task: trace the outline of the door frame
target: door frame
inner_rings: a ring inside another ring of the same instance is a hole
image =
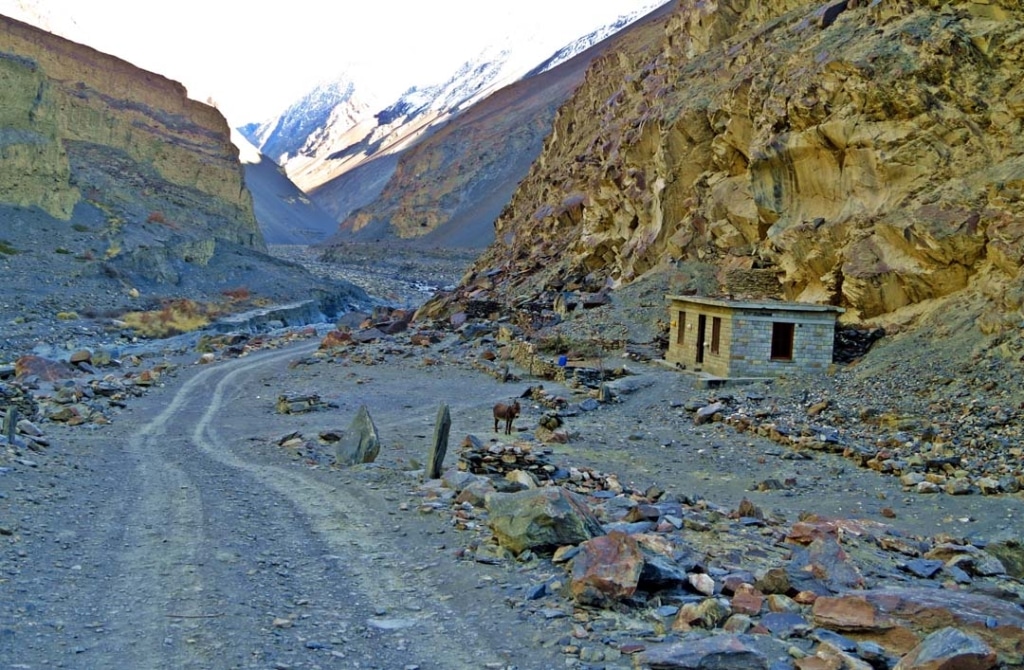
[[[696,342],[696,349],[695,362],[701,365],[704,361],[704,353],[706,337],[707,316],[701,313],[698,317],[698,322]]]

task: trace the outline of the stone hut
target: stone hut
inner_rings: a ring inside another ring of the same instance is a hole
[[[844,310],[834,306],[778,301],[744,302],[693,296],[667,296],[670,301],[671,332],[666,361],[687,369],[725,378],[773,377],[784,374],[824,372],[831,363],[836,319]]]

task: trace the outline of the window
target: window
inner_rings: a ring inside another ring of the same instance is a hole
[[[685,337],[686,319],[686,311],[679,311],[678,317],[677,344],[681,345],[684,344]]]
[[[795,324],[784,322],[773,322],[772,327],[771,351],[770,356],[771,360],[792,360],[793,358]]]
[[[710,348],[710,353],[718,355],[720,352],[720,346],[721,324],[722,320],[721,317],[713,317],[712,324],[712,332]]]

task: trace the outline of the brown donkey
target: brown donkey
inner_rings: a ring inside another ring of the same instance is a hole
[[[511,434],[513,422],[520,412],[521,408],[517,400],[511,404],[499,403],[495,405],[493,409],[494,423],[494,431],[498,433],[499,421],[505,420],[505,434]]]

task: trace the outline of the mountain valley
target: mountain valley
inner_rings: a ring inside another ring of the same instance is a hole
[[[181,84],[0,15],[0,510],[0,665],[7,667],[301,668],[909,670],[1024,668],[1024,222],[1024,11],[1015,0],[669,3],[511,83],[466,96],[459,75],[436,89],[423,86],[384,110],[341,81],[317,90],[270,123],[244,129],[267,155],[237,149],[217,109],[188,99]],[[836,359],[824,374],[717,380],[664,362],[672,330],[668,295],[764,302],[799,301],[841,308]],[[497,404],[517,410],[500,433]]]

